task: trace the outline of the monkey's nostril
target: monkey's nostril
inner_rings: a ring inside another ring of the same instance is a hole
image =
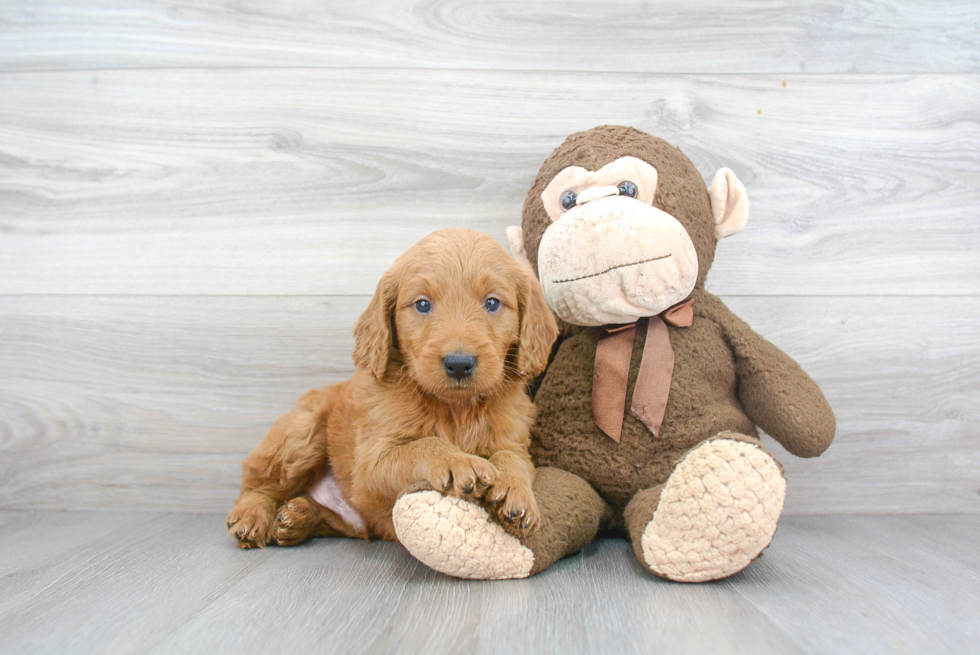
[[[449,377],[459,380],[469,377],[472,373],[476,366],[477,362],[475,357],[467,353],[457,351],[445,357],[443,361],[446,372]]]

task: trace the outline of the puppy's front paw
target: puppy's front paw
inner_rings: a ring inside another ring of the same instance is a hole
[[[461,453],[452,455],[433,464],[430,469],[425,479],[435,489],[447,495],[462,497],[481,498],[497,479],[498,472],[496,468],[489,460],[477,456]]]
[[[239,500],[226,519],[226,524],[229,530],[229,534],[237,539],[239,547],[245,549],[257,547],[263,548],[272,540],[273,526],[276,510],[276,502],[271,498],[262,494],[253,492],[244,494]]]
[[[501,477],[493,487],[486,493],[486,501],[488,505],[497,515],[501,523],[507,531],[516,536],[521,537],[526,535],[537,528],[540,524],[540,514],[530,487],[521,479],[509,477],[505,478]]]

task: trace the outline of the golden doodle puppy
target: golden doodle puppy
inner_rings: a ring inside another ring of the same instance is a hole
[[[536,527],[540,518],[531,489],[534,471],[527,447],[535,410],[525,390],[525,382],[545,369],[558,328],[535,277],[490,237],[472,230],[448,229],[432,233],[402,255],[382,277],[371,302],[356,324],[353,356],[357,370],[350,380],[308,392],[292,411],[282,415],[244,462],[241,494],[226,523],[242,548],[297,544],[312,536],[342,536],[396,540],[391,509],[402,491],[411,486],[428,486],[449,495],[482,501],[510,532],[521,536]]]

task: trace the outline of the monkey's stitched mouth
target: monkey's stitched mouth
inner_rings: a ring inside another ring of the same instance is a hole
[[[586,275],[580,277],[553,281],[554,284],[568,283],[581,280],[599,276],[614,270],[638,265],[651,262],[665,259],[671,256],[670,254],[654,257],[632,263],[616,265],[599,272]]]

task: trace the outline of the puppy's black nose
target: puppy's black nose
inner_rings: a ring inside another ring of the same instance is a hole
[[[445,357],[443,361],[447,375],[452,378],[459,380],[469,377],[472,373],[477,363],[476,358],[469,354],[459,351],[457,351]]]

